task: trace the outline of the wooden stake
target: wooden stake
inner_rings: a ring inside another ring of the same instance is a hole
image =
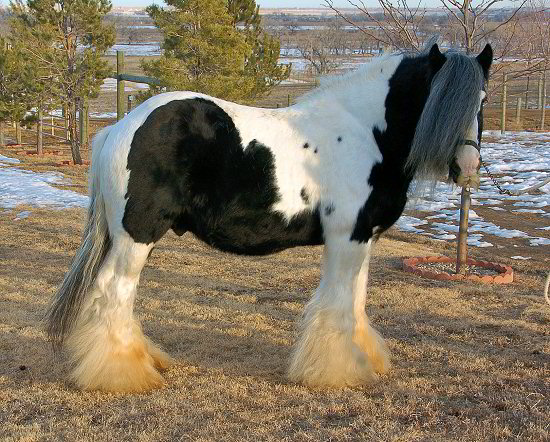
[[[520,97],[519,96],[517,100],[516,117],[516,125],[519,126],[520,124],[521,114],[522,98]]]
[[[470,191],[465,187],[463,186],[461,196],[460,220],[457,252],[456,273],[459,274],[466,274],[467,256],[467,235],[469,212],[470,204],[471,200],[470,195]]]

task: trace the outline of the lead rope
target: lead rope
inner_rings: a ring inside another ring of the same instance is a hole
[[[505,194],[511,196],[519,196],[533,191],[549,183],[550,183],[550,177],[542,182],[517,192],[512,192],[506,189],[503,189],[499,184],[495,176],[490,172],[486,163],[480,160],[488,175],[501,194]]]
[[[511,196],[519,196],[533,191],[542,187],[550,182],[550,178],[548,178],[542,182],[523,190],[516,192],[512,192],[506,189],[503,189],[499,184],[495,176],[490,172],[486,163],[479,159],[493,183],[498,189],[501,194],[505,194]],[[545,282],[544,295],[546,302],[550,305],[549,291],[550,281],[550,272],[549,272]]]

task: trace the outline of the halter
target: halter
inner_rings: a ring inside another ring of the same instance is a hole
[[[472,140],[467,139],[463,141],[463,145],[470,145],[474,147],[480,152],[481,147],[480,146],[477,142]]]

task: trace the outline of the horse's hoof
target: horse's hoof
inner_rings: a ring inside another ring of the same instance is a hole
[[[83,328],[80,333],[73,333],[66,341],[66,347],[70,355],[73,368],[69,378],[82,390],[98,390],[112,392],[137,393],[159,388],[164,385],[164,380],[159,370],[166,370],[172,361],[170,357],[142,334],[138,324],[134,324],[131,336],[125,336],[126,340],[122,341],[112,333],[105,336],[98,331],[102,328],[97,328],[90,334]]]
[[[306,315],[302,333],[294,349],[289,370],[289,377],[292,381],[304,384],[311,387],[341,387],[362,385],[372,383],[377,380],[376,368],[363,346],[355,340],[351,327],[346,328],[338,313],[325,310]],[[383,364],[378,364],[378,368],[384,368]]]

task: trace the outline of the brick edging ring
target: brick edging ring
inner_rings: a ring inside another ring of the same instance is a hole
[[[413,273],[426,278],[438,280],[453,281],[463,281],[463,280],[493,284],[507,284],[513,282],[513,269],[509,266],[491,262],[471,259],[467,259],[467,264],[491,269],[500,273],[497,275],[453,274],[441,271],[437,272],[419,268],[416,265],[426,263],[454,263],[456,260],[445,256],[429,256],[427,257],[419,257],[405,258],[403,261],[403,268],[405,272]]]

